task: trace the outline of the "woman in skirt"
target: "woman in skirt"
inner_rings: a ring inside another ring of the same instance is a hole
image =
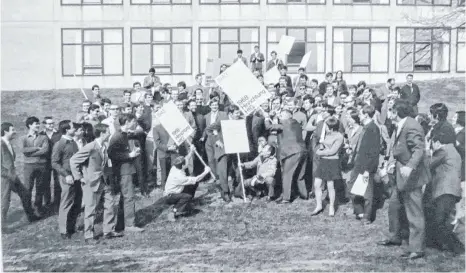
[[[339,123],[338,119],[332,116],[327,119],[324,124],[325,130],[325,134],[324,139],[320,141],[320,146],[316,153],[316,155],[320,157],[320,162],[319,167],[316,171],[314,185],[316,201],[316,207],[312,214],[313,215],[317,215],[323,211],[322,198],[322,182],[326,180],[330,201],[329,212],[329,216],[333,217],[335,213],[335,194],[334,181],[342,178],[341,173],[341,167],[339,157],[340,149],[343,147],[344,137],[339,131]]]

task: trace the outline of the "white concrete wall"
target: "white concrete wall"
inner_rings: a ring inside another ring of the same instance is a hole
[[[267,5],[266,0],[261,0],[260,5],[199,5],[198,0],[193,0],[192,5],[165,6],[161,5],[130,5],[130,0],[124,0],[122,6],[61,6],[59,0],[9,0],[1,2],[1,39],[1,55],[2,59],[1,90],[55,89],[84,87],[89,89],[94,83],[107,88],[130,86],[136,80],[142,81],[143,76],[131,76],[130,35],[131,27],[192,27],[192,57],[192,74],[198,73],[199,27],[223,27],[260,26],[260,44],[262,53],[266,48],[266,26],[326,26],[326,71],[332,71],[332,28],[336,26],[390,27],[389,58],[389,73],[345,73],[346,82],[353,83],[362,80],[372,83],[385,82],[388,77],[394,77],[399,81],[404,81],[406,73],[395,73],[396,27],[409,27],[413,25],[403,19],[403,14],[407,13],[413,16],[426,16],[445,12],[443,7],[428,7],[396,6],[396,0],[391,0],[391,4],[386,6],[366,6],[334,5],[332,0],[327,0],[327,5]],[[88,27],[124,27],[124,76],[106,76],[62,77],[61,72],[61,28],[86,28]],[[450,73],[416,73],[415,79],[420,80],[464,75],[456,72],[456,31],[452,31],[450,49]],[[174,83],[183,80],[189,84],[193,82],[192,76],[161,76],[162,81]],[[311,78],[323,79],[323,74],[309,74]]]

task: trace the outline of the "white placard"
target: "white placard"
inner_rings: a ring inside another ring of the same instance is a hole
[[[299,67],[302,68],[304,68],[306,71],[306,68],[308,64],[309,60],[311,56],[311,51],[308,52],[304,55],[302,59]]]
[[[172,101],[169,101],[163,105],[163,106],[155,115],[160,121],[160,122],[165,129],[178,146],[180,145],[194,133],[194,129],[190,126],[188,122],[183,115]]]
[[[239,106],[242,112],[247,115],[259,108],[261,104],[267,101],[271,95],[253,74],[249,68],[242,62],[236,62],[228,68],[215,79],[216,82],[235,104]]]
[[[362,174],[359,174],[350,192],[352,194],[359,196],[364,196],[366,191],[367,190],[368,182],[365,181]]]
[[[285,55],[289,54],[292,48],[295,41],[295,37],[290,36],[282,35],[278,45],[277,48],[277,54],[280,58],[284,58],[285,56]]]
[[[250,152],[245,120],[222,120],[221,123],[222,133],[224,145],[225,153],[228,154],[242,153],[246,153]]]
[[[270,69],[264,74],[264,82],[267,84],[273,83],[274,84],[278,83],[281,76],[281,75],[278,69],[278,66],[275,66]]]

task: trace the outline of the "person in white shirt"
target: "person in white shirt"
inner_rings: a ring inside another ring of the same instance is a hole
[[[110,134],[114,134],[116,131],[120,130],[120,127],[118,119],[119,112],[119,107],[116,105],[112,104],[109,108],[109,116],[100,123],[105,124],[108,126],[109,126]]]
[[[168,213],[168,220],[174,222],[176,217],[187,213],[186,212],[185,209],[189,202],[193,199],[193,195],[189,193],[184,193],[185,186],[194,185],[199,182],[210,172],[210,168],[206,165],[203,173],[195,177],[186,175],[185,170],[187,167],[187,161],[191,158],[193,153],[195,149],[194,145],[190,145],[190,151],[186,157],[180,156],[173,161],[173,165],[171,169],[167,178],[163,195],[167,204],[173,205],[173,209]]]

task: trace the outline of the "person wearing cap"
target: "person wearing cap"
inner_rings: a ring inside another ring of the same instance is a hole
[[[168,213],[168,221],[175,221],[176,217],[181,215],[186,214],[185,208],[188,204],[193,198],[193,194],[185,192],[185,186],[194,185],[199,182],[210,172],[210,168],[205,165],[204,172],[197,176],[187,176],[185,172],[186,166],[187,168],[187,163],[190,159],[195,149],[194,145],[190,145],[190,151],[186,157],[179,156],[173,161],[173,165],[167,178],[163,195],[167,204],[173,205],[173,209]]]

